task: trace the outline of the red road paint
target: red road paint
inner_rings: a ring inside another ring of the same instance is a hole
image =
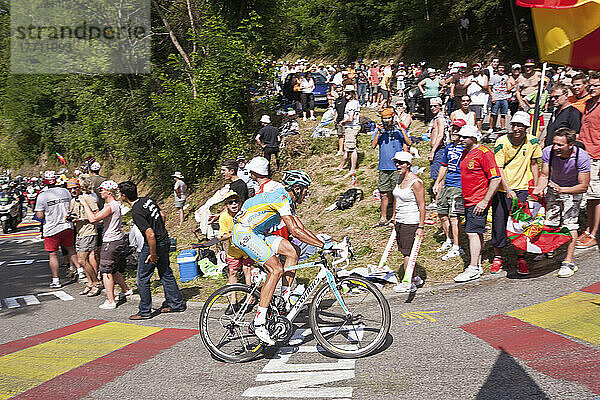
[[[595,284],[582,288],[581,291],[596,294],[600,294],[600,282],[595,283]]]
[[[600,395],[600,351],[517,319],[506,315],[498,315],[461,326],[462,329],[482,339],[497,349],[501,349],[509,354],[522,360],[530,367],[553,378],[565,380],[578,383],[587,387],[595,393]]]
[[[109,382],[124,374],[139,364],[151,358],[163,350],[198,333],[197,330],[166,328],[140,340],[54,378],[32,389],[13,397],[12,399],[60,400],[80,399]],[[140,392],[133,397],[144,397]]]
[[[33,336],[17,340],[3,344],[0,344],[0,357],[21,350],[37,345],[48,342],[52,340],[103,324],[109,322],[104,320],[92,319],[47,332]]]

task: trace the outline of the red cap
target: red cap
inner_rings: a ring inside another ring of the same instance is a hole
[[[465,121],[462,119],[457,119],[452,122],[453,127],[454,126],[458,126],[457,127],[461,128],[466,125],[466,121]]]

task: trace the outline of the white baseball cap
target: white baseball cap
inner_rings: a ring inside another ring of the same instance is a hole
[[[442,99],[438,97],[435,97],[430,99],[430,105],[439,105],[441,106],[443,102],[442,103]]]
[[[392,160],[396,161],[402,161],[412,163],[413,156],[411,153],[403,151],[398,151],[400,152],[396,152],[392,159]]]
[[[271,123],[271,120],[269,115],[263,115],[260,120],[261,123],[267,123],[267,124]]]
[[[530,115],[527,113],[523,111],[517,111],[512,117],[510,122],[511,124],[516,123],[521,123],[527,127],[531,127],[530,120]]]
[[[355,90],[355,89],[354,85],[346,85],[344,89],[344,92],[354,92]]]
[[[99,171],[101,169],[101,165],[97,162],[95,162],[90,166],[90,170],[93,171]]]
[[[462,127],[458,133],[459,136],[472,137],[478,140],[482,137],[479,131],[476,126],[470,125],[466,125]]]
[[[107,190],[114,190],[118,189],[118,184],[113,180],[106,180],[99,185],[99,188]]]
[[[254,157],[246,166],[247,170],[251,172],[255,172],[255,173],[260,175],[267,176],[268,174],[269,164],[268,160],[264,157],[258,156],[259,157]]]

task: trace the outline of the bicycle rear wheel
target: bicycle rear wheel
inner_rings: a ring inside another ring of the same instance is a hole
[[[252,294],[252,289],[249,285],[237,284],[231,284],[223,287],[214,292],[207,300],[202,309],[199,322],[200,335],[205,346],[214,357],[227,362],[241,362],[250,360],[256,357],[261,353],[263,346],[260,341],[249,329],[254,317],[253,308],[258,304],[260,291],[256,290]]]
[[[336,283],[336,287],[343,302],[350,313],[345,312],[331,287],[327,284],[321,287],[315,295],[310,307],[309,322],[315,338],[324,349],[331,354],[343,358],[356,358],[368,355],[377,350],[384,342],[389,331],[391,320],[389,304],[379,289],[369,281],[361,278],[345,278]]]

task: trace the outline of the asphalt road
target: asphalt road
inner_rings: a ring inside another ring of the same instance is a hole
[[[308,327],[306,313],[299,317],[296,346],[271,351],[262,358],[243,364],[227,364],[211,359],[195,332],[201,304],[189,304],[185,313],[159,315],[150,320],[131,324],[127,317],[138,310],[135,296],[115,310],[98,310],[105,297],[88,298],[76,295],[82,284],[72,283],[58,290],[49,290],[50,275],[42,243],[34,237],[0,239],[0,399],[9,397],[10,389],[20,385],[26,391],[16,398],[155,399],[320,398],[349,399],[599,399],[600,392],[600,294],[577,292],[597,282],[600,275],[599,253],[594,250],[578,254],[579,271],[569,279],[556,278],[556,263],[540,267],[527,279],[514,279],[511,274],[467,284],[420,289],[414,297],[386,292],[392,311],[392,325],[387,343],[379,353],[359,360],[338,360],[316,352],[312,335],[301,336]],[[529,325],[505,313],[546,302],[529,314],[548,316]],[[48,346],[48,335],[63,336],[69,332],[55,330],[74,325],[85,334],[78,339]],[[137,341],[132,332],[146,327],[166,328],[162,339]],[[101,335],[91,328],[81,329],[82,320],[91,325],[113,320],[112,329]],[[38,372],[29,377],[31,370],[50,373],[49,378],[35,380]],[[99,350],[121,339],[126,342],[104,352]],[[16,341],[41,334],[34,342]],[[52,375],[50,370],[57,365],[66,367]],[[87,360],[78,353],[99,354]],[[553,317],[565,317],[563,322],[551,321]],[[566,300],[565,305],[556,304],[558,298]],[[154,299],[155,307],[160,305],[161,299]]]

